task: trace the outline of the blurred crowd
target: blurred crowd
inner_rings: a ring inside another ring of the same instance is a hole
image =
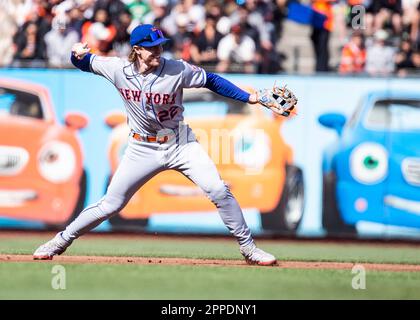
[[[139,24],[150,23],[160,27],[171,40],[165,47],[165,56],[194,63],[216,72],[274,73],[283,72],[282,63],[286,58],[278,44],[280,39],[284,36],[282,27],[285,20],[291,19],[310,26],[315,63],[315,71],[336,71],[343,73],[395,74],[404,75],[420,71],[419,36],[420,0],[303,0],[299,2],[294,0],[144,0],[3,0],[0,9],[0,66],[66,68],[71,67],[69,56],[72,44],[79,41],[87,42],[93,53],[111,56],[126,56],[130,53],[129,38],[131,30]],[[340,27],[344,32],[340,64],[335,66],[330,63],[329,43],[333,29]],[[341,14],[342,18],[337,19],[337,13]],[[335,10],[336,6],[345,10]],[[301,19],[304,14],[307,19]]]
[[[339,67],[339,72],[344,73],[359,73],[364,72],[374,75],[385,75],[396,73],[403,76],[412,73],[418,73],[420,70],[420,36],[419,32],[420,18],[420,5],[419,0],[370,0],[366,3],[362,0],[351,0],[353,11],[349,16],[347,23],[351,31],[348,43],[345,44],[342,50],[341,61]],[[364,5],[365,12],[363,22],[362,20],[363,28],[357,28],[358,21],[356,15],[361,5]]]

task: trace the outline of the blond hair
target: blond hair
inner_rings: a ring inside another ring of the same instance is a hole
[[[134,49],[133,47],[129,55],[128,56],[128,61],[132,63],[135,63],[137,60],[137,54]]]

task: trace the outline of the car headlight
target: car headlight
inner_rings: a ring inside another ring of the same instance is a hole
[[[73,175],[76,168],[76,157],[73,148],[69,144],[57,141],[53,141],[48,143],[42,147],[38,155],[38,167],[41,174],[44,178],[52,182],[57,183],[61,183],[67,181]]]
[[[261,169],[270,161],[271,157],[271,146],[270,139],[266,133],[261,129],[248,129],[244,130],[239,130],[235,132],[234,139],[234,162],[237,164],[249,169]]]
[[[364,143],[354,148],[350,156],[350,171],[354,179],[363,184],[372,184],[380,182],[386,177],[388,170],[388,154],[386,150],[382,145],[375,143]]]

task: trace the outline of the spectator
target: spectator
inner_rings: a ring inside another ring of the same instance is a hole
[[[272,8],[272,19],[274,27],[274,33],[275,41],[279,40],[282,34],[283,28],[283,21],[286,19],[288,12],[287,6],[288,0],[274,0],[273,3],[274,8]]]
[[[394,72],[395,67],[394,58],[395,53],[395,49],[387,45],[386,41],[388,38],[388,33],[384,30],[379,30],[375,32],[374,37],[373,44],[367,46],[367,50],[366,65],[365,70],[371,75],[388,75]]]
[[[104,9],[108,13],[110,20],[110,22],[114,25],[118,24],[120,14],[124,11],[125,11],[126,6],[122,1],[118,0],[96,0],[93,10],[96,12],[100,9]],[[134,1],[135,4],[138,1]]]
[[[344,47],[342,51],[341,60],[339,68],[339,72],[344,74],[349,73],[360,73],[364,71],[365,64],[366,60],[366,51],[364,45],[364,40],[363,33],[359,31],[356,31],[352,33],[350,40]]]
[[[14,53],[13,40],[13,36],[17,30],[17,20],[12,14],[16,12],[17,8],[16,4],[8,4],[0,2],[0,38],[3,41],[0,41],[0,67],[9,65],[12,62]]]
[[[225,0],[227,1],[223,1],[223,15],[226,16],[231,16],[237,9],[238,11],[238,3],[241,1],[233,0]]]
[[[329,63],[330,54],[329,53],[329,41],[331,32],[333,29],[333,4],[336,0],[312,0],[312,8],[319,13],[325,15],[326,19],[322,27],[313,26],[312,31],[311,38],[315,54],[316,62],[315,70],[318,72],[326,72],[330,70]]]
[[[131,15],[132,16],[133,24],[136,25],[143,23],[144,23],[143,18],[150,10],[150,8],[149,4],[145,1],[137,0],[135,0],[128,3],[127,8]]]
[[[112,54],[121,57],[128,57],[131,50],[131,47],[129,43],[130,36],[129,29],[132,22],[131,16],[128,11],[123,11],[118,16],[118,20],[116,24],[116,36],[113,42],[113,50]]]
[[[254,64],[255,58],[256,46],[253,39],[244,33],[244,27],[240,23],[232,26],[230,33],[222,38],[217,49],[217,55],[219,62],[216,68],[216,72],[225,72],[232,71],[232,63],[239,65],[240,69],[235,71],[250,73],[255,72]]]
[[[403,13],[401,0],[371,0],[371,11],[374,16],[374,25],[373,32],[386,28],[387,24],[391,24],[393,32],[397,35],[400,35],[402,31],[402,15]]]
[[[220,2],[216,0],[210,0],[205,2],[205,8],[206,16],[210,15],[216,19],[216,22],[222,15],[222,8]]]
[[[172,37],[177,33],[177,19],[180,14],[187,17],[187,21],[186,28],[188,32],[195,33],[199,33],[204,26],[205,18],[205,8],[201,4],[197,4],[195,0],[182,0],[170,10],[170,14],[162,20],[161,25],[166,32]]]
[[[58,68],[70,67],[71,65],[68,52],[70,52],[73,44],[79,41],[79,36],[77,32],[67,27],[68,25],[69,19],[66,15],[55,17],[52,22],[52,30],[45,35],[45,39],[47,56],[48,65],[49,67]]]
[[[217,65],[217,47],[223,35],[216,30],[217,18],[212,15],[208,14],[206,17],[206,22],[204,30],[194,39],[191,48],[191,54],[193,62],[204,66],[213,65]]]
[[[230,16],[230,26],[241,25],[241,32],[249,37],[253,40],[255,44],[255,48],[254,59],[255,68],[254,72],[259,72],[262,60],[263,44],[269,46],[273,44],[268,44],[269,40],[269,35],[266,27],[262,26],[264,25],[263,15],[259,12],[256,12],[256,7],[254,2],[248,4],[248,7],[245,2],[236,9]],[[264,41],[261,39],[265,39]]]
[[[281,9],[282,1],[271,1],[273,2],[264,3],[264,6],[262,6],[262,12],[264,20],[264,24],[266,24],[269,37],[268,39],[271,45],[268,49],[262,49],[262,59],[258,73],[264,73],[271,74],[278,73],[282,68],[282,63],[285,56],[276,50],[276,44],[280,36],[280,28],[282,24],[283,16]]]
[[[79,35],[79,39],[82,38],[82,28],[84,21],[85,23],[83,15],[81,11],[78,7],[74,7],[67,11],[67,16],[68,14],[69,19],[67,27],[70,30],[76,31]]]
[[[243,6],[240,7],[238,11],[241,17],[241,22],[245,22],[252,28],[258,32],[258,36],[253,40],[255,41],[259,40],[258,47],[264,50],[272,50],[273,44],[270,38],[270,32],[273,28],[272,23],[264,19],[264,9],[258,8],[256,0],[246,0]]]
[[[45,34],[50,30],[52,20],[54,16],[53,9],[62,0],[38,0],[33,2],[35,5],[35,9],[31,13],[32,18],[27,19],[38,23],[39,32],[43,35],[42,36],[41,40]],[[42,27],[42,23],[45,23],[46,28],[44,31]]]
[[[39,10],[39,5],[27,15],[27,19],[18,31],[16,37],[24,34],[28,25],[31,24],[35,24],[37,28],[36,37],[39,42],[39,50],[42,51],[42,55],[45,55],[45,47],[42,40],[47,32],[51,29],[51,25],[49,18],[51,17],[41,10],[42,16],[38,14]]]
[[[415,48],[418,49],[420,48],[420,31],[419,33],[420,25],[420,2],[419,0],[416,10],[412,10],[414,11],[412,17],[411,15],[410,28],[411,28],[410,33],[410,38],[413,43]]]
[[[414,53],[412,47],[411,43],[408,39],[404,39],[401,43],[398,51],[395,56],[395,62],[397,74],[401,76],[407,75],[411,71],[416,69]]]
[[[415,71],[418,72],[419,72],[420,68],[420,50],[418,49],[417,48],[416,52],[413,53],[412,58],[413,63],[415,67]]]
[[[188,24],[189,20],[188,14],[184,13],[182,14],[178,14],[176,18],[176,23],[178,32],[172,36],[173,46],[174,44],[173,51],[174,57],[177,59],[182,59],[185,61],[191,61],[191,56],[192,34],[187,29]]]
[[[87,43],[90,48],[92,53],[96,53],[102,55],[107,55],[112,48],[112,42],[116,35],[117,30],[116,30],[115,26],[110,23],[109,16],[105,9],[100,9],[95,12],[93,21],[88,21],[83,24],[82,31],[82,42]]]
[[[88,43],[94,52],[102,54],[125,56],[129,53],[130,48],[127,41],[132,27],[139,23],[149,23],[159,26],[172,41],[166,45],[165,55],[208,66],[217,66],[217,70],[255,72],[262,73],[276,73],[281,70],[282,56],[276,50],[277,41],[282,37],[282,21],[287,15],[290,0],[136,0],[18,0],[6,3],[14,3],[13,9],[0,5],[0,11],[7,16],[12,23],[0,30],[4,41],[0,45],[0,50],[3,54],[0,63],[9,65],[13,56],[13,66],[40,66],[48,60],[48,65],[58,67],[66,63],[60,62],[59,43],[66,48],[66,40],[75,30],[80,40]],[[357,5],[367,5],[368,14],[364,18],[368,28],[364,32],[365,37],[379,31],[374,40],[374,44],[369,45],[369,36],[366,45],[370,51],[368,63],[362,64],[367,53],[359,43],[364,41],[362,35],[353,35],[341,51],[341,61],[338,69],[340,73],[358,73],[379,65],[379,61],[386,60],[390,66],[395,65],[396,72],[401,75],[418,71],[418,50],[420,43],[419,27],[420,21],[420,0],[344,0],[341,7],[336,9],[333,22],[333,5],[339,0],[310,0],[313,10],[317,11],[316,18],[309,22],[313,27],[311,38],[315,54],[317,71],[329,71],[330,58],[329,45],[333,24],[340,24],[345,11],[343,6],[347,5],[347,12],[351,12],[351,8]],[[391,46],[383,43],[386,58],[379,53],[381,46],[378,38],[383,30],[390,29],[388,42],[393,42],[394,51],[400,45],[396,58],[389,62]],[[50,32],[52,18],[63,15],[69,16],[65,30],[57,29],[55,24]],[[339,32],[339,43],[346,43],[347,31],[344,26],[344,32]],[[334,43],[337,43],[337,31],[341,30],[335,25]],[[218,47],[227,47],[230,53],[223,53]],[[352,12],[347,26],[351,26],[351,18],[359,12]],[[371,71],[371,74],[385,74],[381,71]],[[238,47],[252,48],[241,52]],[[248,56],[252,56],[252,63],[248,61]],[[9,44],[12,36],[14,45]],[[339,57],[333,56],[332,63]],[[5,17],[3,25],[7,25]],[[221,62],[219,56],[225,58]]]
[[[155,0],[151,2],[151,11],[148,12],[143,18],[143,22],[146,24],[150,24],[155,25],[155,24],[157,20],[161,20],[167,15],[168,7],[168,0]]]
[[[38,28],[37,24],[33,22],[29,22],[25,27],[22,33],[18,34],[15,42],[16,48],[14,59],[11,66],[18,67],[45,67],[45,52],[43,42],[39,39],[38,32]]]
[[[92,20],[94,16],[95,11],[94,10],[95,0],[82,0],[82,2],[78,3],[78,7],[79,9],[83,14],[83,18],[86,20]]]
[[[1,10],[5,11],[9,11],[9,13],[14,20],[16,21],[16,26],[20,27],[26,22],[28,17],[32,11],[36,10],[36,6],[33,2],[32,0],[24,0],[20,1],[0,1],[0,6]]]

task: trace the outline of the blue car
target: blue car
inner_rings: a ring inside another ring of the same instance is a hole
[[[339,137],[337,141],[328,147],[324,152],[322,165],[323,177],[323,205],[322,216],[323,226],[328,234],[355,234],[357,222],[371,222],[389,226],[420,228],[420,93],[383,91],[385,92],[371,92],[364,97],[359,106],[348,121],[344,115],[337,113],[325,113],[318,118],[320,124],[336,131]]]

